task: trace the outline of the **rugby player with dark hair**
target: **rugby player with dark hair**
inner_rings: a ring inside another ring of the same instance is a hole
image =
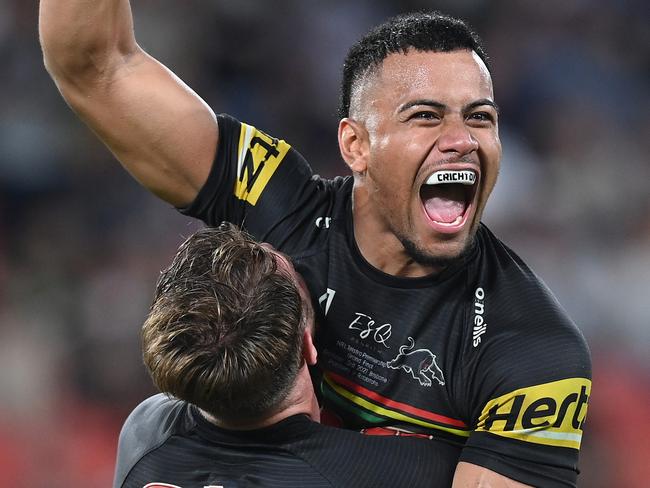
[[[250,486],[287,487],[345,487],[450,486],[460,449],[454,444],[419,438],[375,437],[319,424],[319,407],[307,367],[316,363],[317,353],[312,341],[314,314],[305,284],[287,258],[270,246],[258,243],[234,226],[225,223],[218,227],[202,229],[188,238],[178,249],[172,263],[160,276],[151,308],[142,330],[143,359],[156,386],[164,393],[145,400],[127,419],[120,436],[114,488],[171,487],[202,488],[208,485],[229,488]]]
[[[497,178],[501,157],[497,109],[487,57],[476,34],[461,20],[437,13],[409,14],[390,19],[370,32],[353,47],[345,61],[338,138],[341,155],[353,175],[329,180],[313,175],[307,161],[289,144],[227,115],[215,115],[199,97],[136,44],[128,1],[41,0],[40,33],[47,67],[65,99],[140,183],[182,211],[211,225],[227,220],[243,226],[257,239],[265,241],[290,256],[307,283],[322,323],[316,337],[321,375],[318,381],[327,420],[374,433],[405,432],[449,440],[463,447],[454,482],[458,486],[576,486],[578,457],[591,387],[591,362],[585,339],[548,289],[518,256],[481,223],[482,214]]]

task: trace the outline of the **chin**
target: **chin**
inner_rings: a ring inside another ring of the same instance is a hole
[[[407,254],[417,263],[423,266],[444,268],[452,264],[466,256],[473,247],[475,232],[465,236],[457,236],[452,239],[437,243],[429,248],[420,246],[411,240],[405,238],[400,240]]]

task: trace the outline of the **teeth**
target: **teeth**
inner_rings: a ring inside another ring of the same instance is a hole
[[[451,226],[458,225],[462,220],[463,216],[461,215],[460,215],[452,222],[444,222],[434,221],[438,224],[442,226]]]
[[[441,170],[435,172],[429,176],[429,177],[424,184],[431,185],[454,183],[462,184],[470,186],[474,184],[476,180],[476,175],[474,171],[468,170]]]

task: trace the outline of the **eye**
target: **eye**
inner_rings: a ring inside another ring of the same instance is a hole
[[[485,122],[494,122],[494,116],[492,113],[488,112],[475,112],[470,115],[470,119],[471,118],[475,120],[479,120]]]
[[[432,111],[420,111],[412,114],[409,118],[411,120],[415,120],[432,121],[439,120],[440,118],[438,114]]]
[[[495,122],[495,117],[492,113],[485,111],[479,111],[477,112],[473,112],[467,116],[468,121],[476,123],[482,125],[486,125]]]
[[[488,121],[493,121],[493,117],[490,113],[486,112],[475,112],[470,115],[470,118],[474,120],[487,122]]]

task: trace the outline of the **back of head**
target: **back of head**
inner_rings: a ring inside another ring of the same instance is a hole
[[[261,418],[279,409],[291,389],[302,361],[302,336],[305,326],[301,299],[292,277],[277,268],[275,254],[230,224],[223,224],[217,228],[205,228],[195,233],[181,245],[170,267],[163,272],[157,284],[154,300],[142,331],[144,361],[157,388],[193,404],[217,418],[230,423],[243,423]]]
[[[406,54],[411,48],[420,51],[447,52],[458,50],[468,50],[476,52],[489,69],[489,60],[479,37],[463,20],[436,12],[420,12],[400,15],[389,19],[369,32],[352,46],[344,62],[339,113],[340,118],[350,117],[351,100],[356,87],[362,79],[379,67],[388,55],[398,53]]]

